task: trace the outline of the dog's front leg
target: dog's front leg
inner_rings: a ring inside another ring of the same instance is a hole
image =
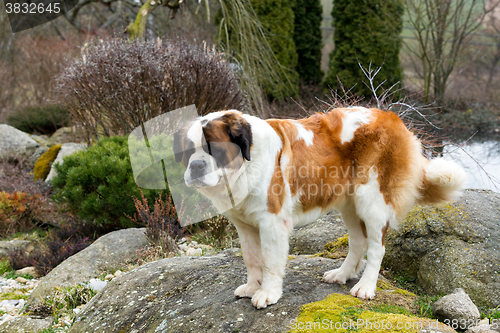
[[[261,265],[262,263],[260,243],[259,232],[257,228],[242,222],[233,222],[237,230],[239,236],[243,257],[247,270],[247,283],[240,286],[235,290],[234,295],[237,297],[247,297],[252,298],[257,290],[261,287],[262,281],[262,269]]]
[[[285,275],[285,268],[288,256],[289,244],[288,245],[289,231],[286,222],[279,220],[274,214],[259,224],[260,245],[262,256],[262,267],[263,277],[261,289],[257,290],[252,299],[252,304],[258,309],[267,307],[268,305],[277,303],[282,294],[282,282]]]

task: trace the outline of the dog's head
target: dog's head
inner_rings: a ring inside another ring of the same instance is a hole
[[[184,175],[186,185],[201,188],[213,187],[223,183],[226,178],[229,182],[238,174],[244,159],[250,162],[251,158],[252,137],[251,126],[243,117],[242,113],[235,110],[211,113],[198,118],[174,134],[174,142],[175,162],[183,163],[186,168]]]

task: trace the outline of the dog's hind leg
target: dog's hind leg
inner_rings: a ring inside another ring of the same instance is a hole
[[[356,276],[363,267],[363,257],[366,253],[367,249],[367,240],[366,227],[364,223],[356,213],[354,205],[350,205],[342,210],[342,218],[348,230],[349,236],[349,252],[341,267],[336,269],[325,272],[323,277],[323,281],[331,283],[336,283],[345,284],[346,281]]]
[[[392,205],[385,202],[384,197],[380,190],[376,172],[371,172],[368,183],[358,187],[354,196],[357,214],[365,223],[367,235],[367,262],[366,267],[360,280],[351,290],[351,295],[366,299],[370,299],[374,297],[380,268],[383,257],[385,253],[385,236],[392,222],[395,223],[396,219],[396,214]]]
[[[236,227],[239,237],[243,255],[244,262],[247,269],[247,283],[240,286],[235,290],[234,295],[237,297],[247,297],[252,298],[257,290],[260,289],[262,282],[262,262],[260,242],[259,230],[252,226],[241,222],[239,223],[234,223]]]

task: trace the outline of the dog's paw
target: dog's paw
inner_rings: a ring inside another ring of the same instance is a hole
[[[240,286],[235,290],[234,295],[237,297],[247,297],[252,298],[256,292],[258,290],[259,286],[255,286],[248,284],[244,284]]]
[[[323,280],[324,281],[330,283],[332,283],[345,284],[347,280],[348,280],[353,277],[344,270],[342,268],[338,268],[338,269],[331,270],[324,273]]]
[[[373,299],[375,295],[376,285],[376,281],[375,283],[367,282],[360,280],[350,291],[351,295],[359,298],[366,299]]]
[[[277,302],[281,296],[282,292],[281,290],[265,290],[259,289],[254,295],[251,300],[253,305],[258,309],[266,308],[269,305],[277,303]]]

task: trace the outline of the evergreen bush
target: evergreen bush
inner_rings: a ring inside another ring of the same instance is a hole
[[[302,81],[307,84],[318,84],[322,81],[323,73],[321,70],[322,42],[322,34],[320,29],[322,18],[322,6],[320,0],[295,0],[293,8],[294,12],[294,40],[298,56],[298,61],[296,69]]]
[[[377,76],[378,84],[386,80],[384,88],[390,87],[398,82],[402,82],[402,71],[399,60],[399,52],[401,45],[402,18],[404,11],[404,6],[401,0],[376,0],[372,1],[350,0],[334,0],[334,5],[332,11],[335,47],[330,56],[329,72],[323,84],[334,89],[340,88],[337,75],[343,85],[348,89],[354,86],[352,92],[362,96],[368,97],[373,95],[370,89],[362,82],[368,82],[359,66],[358,62],[366,68],[372,62],[372,68],[384,65]]]
[[[279,0],[251,0],[252,5],[261,22],[266,34],[267,39],[278,61],[287,71],[289,79],[293,86],[297,87],[298,81],[298,76],[296,69],[298,59],[297,52],[294,40],[294,22],[293,1]],[[281,95],[281,87],[271,86],[265,86],[264,89],[271,97],[276,97]]]
[[[65,157],[62,165],[56,163],[57,176],[51,181],[57,191],[53,198],[59,201],[64,201],[68,203],[69,207],[79,218],[97,226],[109,229],[114,229],[134,226],[129,217],[136,215],[136,210],[132,196],[141,197],[141,191],[135,183],[128,150],[127,138],[115,136],[101,139],[87,149]],[[159,195],[161,191],[143,189],[142,193],[152,203]]]

